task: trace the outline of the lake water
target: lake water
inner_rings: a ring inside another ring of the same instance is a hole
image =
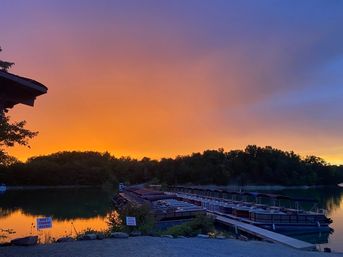
[[[8,191],[4,194],[0,194],[0,229],[12,229],[16,233],[10,235],[6,240],[11,238],[32,235],[39,235],[42,242],[48,241],[48,238],[57,238],[63,236],[70,235],[74,236],[78,233],[89,228],[97,230],[103,230],[107,228],[106,218],[109,213],[113,211],[111,203],[111,199],[113,192],[100,189],[101,188],[84,188],[80,189],[56,189],[24,190]],[[272,191],[272,193],[277,193],[292,196],[318,199],[321,207],[328,210],[328,215],[333,221],[331,227],[335,230],[331,234],[327,233],[302,234],[292,235],[291,236],[313,243],[318,244],[320,248],[329,247],[335,251],[343,252],[343,188],[322,188],[320,189],[304,189]],[[36,217],[52,216],[53,222],[53,228],[40,231],[37,231],[35,227]]]
[[[81,188],[79,189],[51,189],[29,190],[10,190],[0,195],[0,229],[10,229],[16,232],[14,234],[8,235],[8,239],[30,235],[39,235],[41,242],[47,242],[49,238],[58,238],[64,236],[73,236],[89,228],[96,230],[103,230],[107,228],[106,217],[112,210],[111,199],[113,192],[103,190],[99,188]],[[36,217],[52,216],[53,224],[52,229],[46,229],[39,231],[36,230]]]
[[[310,243],[317,244],[319,248],[323,249],[324,247],[328,247],[335,251],[343,252],[343,188],[339,187],[325,187],[327,188],[295,189],[291,189],[275,191],[266,191],[272,193],[285,195],[293,197],[308,198],[317,199],[319,202],[319,208],[327,209],[327,216],[333,220],[333,223],[329,226],[334,230],[330,233],[320,233],[304,234],[300,232],[296,234],[290,234],[288,235]],[[304,209],[310,209],[313,204],[303,204]]]

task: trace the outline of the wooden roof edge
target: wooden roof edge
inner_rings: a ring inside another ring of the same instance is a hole
[[[39,91],[41,95],[47,93],[48,89],[46,86],[41,83],[29,78],[24,77],[17,75],[4,71],[0,70],[0,77],[10,80],[11,80],[17,83],[28,87]]]

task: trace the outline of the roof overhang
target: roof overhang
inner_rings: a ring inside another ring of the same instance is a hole
[[[47,93],[48,89],[47,87],[40,83],[31,79],[12,74],[4,71],[0,71],[0,107],[5,109],[10,108],[17,104],[23,104],[33,106],[35,100],[37,96]]]

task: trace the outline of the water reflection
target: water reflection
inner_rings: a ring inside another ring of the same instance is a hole
[[[321,188],[299,189],[288,189],[271,192],[276,193],[293,197],[308,198],[315,199],[319,201],[318,207],[321,208],[326,209],[329,215],[336,210],[340,208],[340,205],[342,201],[343,195],[343,188],[339,187],[325,187]],[[303,204],[304,208],[313,206],[311,204]]]
[[[105,217],[111,208],[110,201],[113,192],[99,189],[89,188],[84,188],[82,189],[46,189],[42,190],[8,191],[4,194],[0,195],[0,217],[6,217],[12,213],[20,210],[23,214],[35,216],[51,216],[55,220],[71,220],[77,218],[90,218],[98,216]]]
[[[314,244],[321,245],[324,247],[329,247],[336,251],[343,252],[343,248],[341,240],[343,233],[343,226],[341,226],[343,219],[343,205],[341,204],[343,201],[343,188],[339,187],[325,187],[321,188],[299,189],[288,189],[276,191],[267,191],[267,192],[285,195],[293,197],[304,198],[309,198],[319,200],[318,207],[327,210],[327,216],[333,220],[333,222],[330,226],[333,230],[328,233],[301,233],[303,232],[296,233],[292,232],[287,234],[288,235],[295,238]],[[302,207],[306,209],[310,209],[314,205],[310,203],[302,203]]]
[[[84,188],[80,189],[55,189],[33,190],[27,190],[23,191],[19,190],[8,191],[0,196],[0,217],[5,217],[16,211],[20,210],[23,214],[38,216],[51,216],[56,220],[68,220],[78,218],[90,218],[98,216],[105,217],[111,209],[111,198],[114,192],[104,190],[97,188]],[[334,211],[340,208],[340,204],[343,197],[343,188],[337,187],[325,187],[327,188],[305,189],[291,189],[275,191],[263,191],[267,192],[286,195],[293,197],[313,198],[319,200],[319,207],[327,210],[329,216]],[[303,207],[311,207],[311,204],[303,204]]]
[[[106,221],[107,217],[112,211],[111,198],[115,192],[91,188],[85,188],[81,189],[52,189],[20,191],[8,191],[4,194],[0,194],[0,229],[13,229],[17,233],[9,237],[15,237],[26,236],[30,234],[38,234],[43,242],[50,237],[56,238],[61,236],[70,235],[75,236],[76,232],[80,232],[88,228],[96,230],[103,230],[108,228]],[[325,233],[301,234],[293,234],[289,235],[315,244],[322,244],[326,247],[330,247],[334,250],[343,252],[343,245],[341,241],[343,237],[343,195],[343,188],[331,187],[326,188],[281,190],[277,191],[269,191],[270,193],[287,195],[294,197],[313,198],[319,200],[319,208],[324,208],[328,210],[328,215],[333,221],[331,227],[335,230],[333,234]],[[35,224],[35,219],[40,216],[51,216],[53,219],[53,229],[37,232],[32,224]],[[303,207],[311,208],[311,204],[305,205]]]
[[[106,222],[106,215],[111,212],[111,198],[113,194],[111,191],[106,191],[99,189],[87,188],[81,189],[52,189],[36,190],[8,191],[0,196],[0,229],[11,229],[17,233],[8,235],[6,239],[0,237],[0,241],[6,241],[17,237],[21,237],[31,235],[38,235],[41,242],[48,242],[52,239],[64,236],[75,236],[79,233],[89,228],[100,231],[105,230],[109,227]],[[51,216],[53,220],[53,225],[52,229],[37,231],[35,227],[36,223],[36,217]]]
[[[25,214],[19,210],[12,213],[8,216],[0,219],[1,227],[6,229],[10,229],[16,232],[13,234],[7,235],[7,238],[1,239],[0,237],[0,242],[4,242],[17,237],[22,237],[30,235],[38,235],[40,241],[44,243],[57,238],[65,236],[71,236],[76,237],[78,233],[79,233],[90,228],[93,230],[100,231],[106,230],[108,227],[104,217],[97,216],[90,218],[78,218],[67,220],[54,220],[53,218],[52,228],[43,230],[37,231],[35,225],[37,216],[29,215]]]
[[[282,233],[284,234],[300,240],[308,242],[314,244],[327,244],[329,241],[330,232],[321,232],[309,233],[305,233],[305,234],[301,232],[297,233],[293,232],[291,233]]]

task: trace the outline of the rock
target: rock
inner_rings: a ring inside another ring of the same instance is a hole
[[[171,235],[162,235],[163,238],[168,238],[172,239],[175,238]]]
[[[38,240],[38,236],[29,236],[27,237],[19,238],[11,240],[11,244],[13,245],[20,246],[32,246],[37,244]]]
[[[141,236],[142,235],[141,231],[134,231],[130,233],[130,236],[133,237]]]
[[[96,239],[99,240],[103,240],[105,237],[105,235],[101,233],[99,233],[96,235]]]
[[[159,234],[155,232],[150,232],[148,235],[152,237],[160,237],[160,234]]]
[[[239,235],[238,239],[244,241],[248,241],[249,240],[248,237],[247,237],[243,235]]]
[[[219,239],[226,239],[226,237],[222,235],[218,235],[214,238]]]
[[[93,240],[97,239],[97,235],[95,234],[86,234],[82,236],[82,240]]]
[[[124,238],[122,239],[127,238],[130,236],[126,233],[122,232],[114,232],[110,234],[110,238]]]
[[[325,247],[324,250],[324,252],[329,253],[331,253],[331,249],[327,247]]]
[[[187,237],[183,236],[177,236],[178,239],[185,239]]]
[[[75,240],[71,237],[67,236],[68,237],[62,237],[56,240],[57,243],[71,242]]]
[[[0,243],[0,247],[11,246],[11,243],[9,242],[5,242],[7,243]]]
[[[208,239],[209,237],[209,235],[202,234],[198,234],[197,237],[198,238]]]

